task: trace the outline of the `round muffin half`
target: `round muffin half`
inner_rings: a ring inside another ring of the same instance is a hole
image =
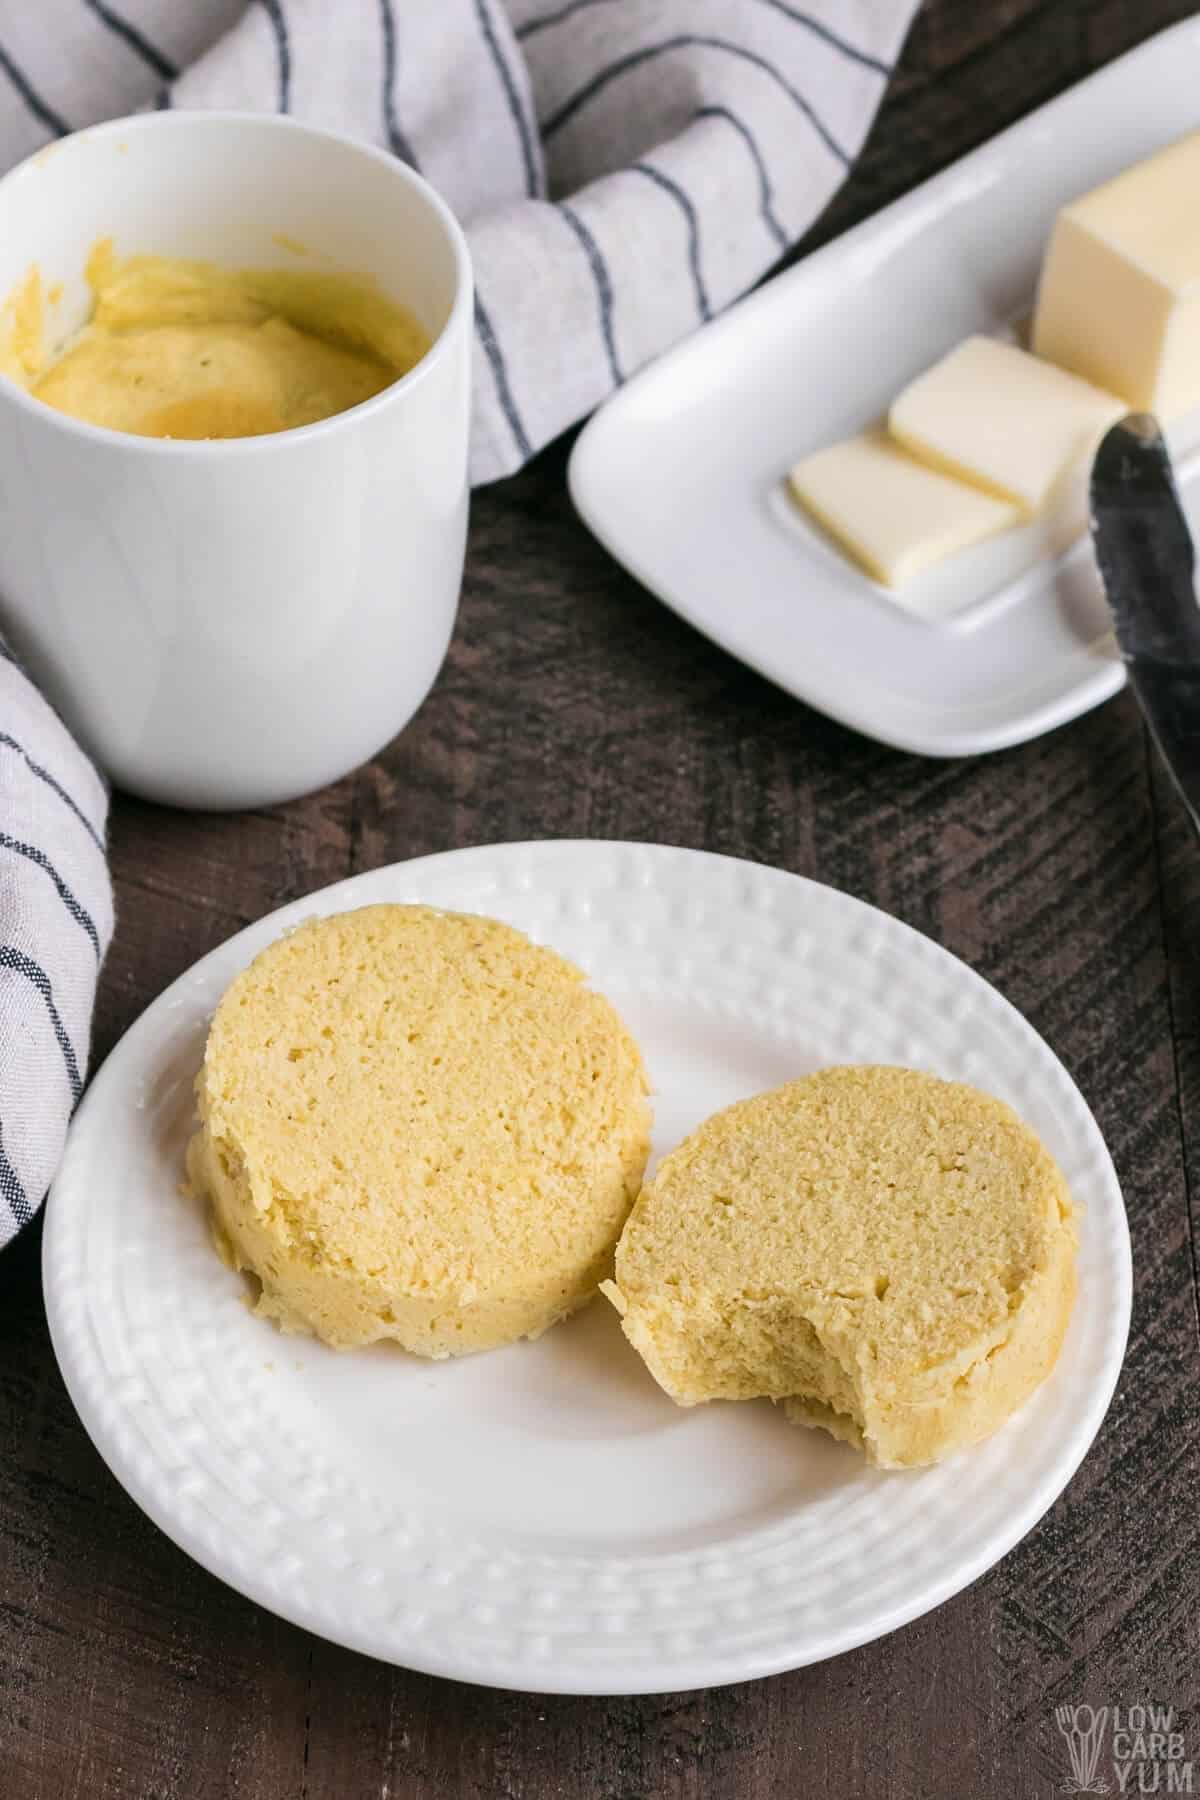
[[[257,1312],[341,1348],[392,1338],[409,1350],[437,1358],[536,1336],[588,1300],[612,1264],[612,1250],[643,1176],[649,1141],[648,1086],[640,1054],[616,1012],[571,963],[501,922],[419,906],[376,905],[307,923],[271,945],[229,986],[212,1021],[197,1091],[201,1125],[187,1152],[190,1184],[208,1200],[219,1250],[262,1283]]]
[[[604,1288],[622,1315],[624,1331],[664,1390],[683,1406],[718,1398],[771,1397],[797,1422],[821,1427],[862,1449],[870,1462],[885,1468],[930,1464],[994,1431],[1051,1371],[1061,1346],[1075,1295],[1076,1216],[1063,1177],[1041,1142],[1007,1105],[970,1087],[894,1066],[834,1067],[732,1106],[708,1119],[666,1159],[640,1195],[618,1244],[615,1280]]]

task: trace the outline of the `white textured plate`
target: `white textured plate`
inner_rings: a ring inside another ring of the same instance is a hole
[[[1123,681],[1089,547],[1082,541],[1060,558],[1048,555],[1041,527],[1009,532],[943,565],[905,590],[902,604],[853,568],[787,500],[782,480],[796,459],[881,417],[902,385],[970,332],[1006,333],[1030,309],[1043,248],[1059,205],[1200,124],[1200,25],[1192,21],[1165,32],[1028,117],[875,216],[784,272],[634,378],[600,409],[575,445],[570,466],[571,494],[583,518],[608,549],[680,616],[783,688],[848,725],[900,748],[935,756],[967,755],[1022,741],[1073,718],[1118,691]],[[1192,466],[1183,492],[1194,526],[1200,525],[1200,471]]]
[[[695,852],[651,846],[569,842],[475,848],[371,872],[286,907],[211,954],[161,996],[114,1050],[83,1101],[49,1205],[43,1263],[53,1344],[71,1395],[100,1453],[135,1500],[187,1552],[237,1589],[309,1629],[392,1662],[479,1682],[548,1691],[655,1692],[725,1682],[800,1665],[862,1643],[933,1607],[986,1569],[1025,1533],[1068,1481],[1100,1424],[1119,1371],[1130,1309],[1130,1247],[1119,1189],[1096,1123],[1063,1068],[1029,1026],[982,980],[931,942],[862,903],[781,871]],[[765,1402],[678,1410],[652,1383],[603,1300],[533,1344],[435,1365],[385,1347],[340,1356],[311,1341],[284,1337],[245,1310],[243,1284],[217,1261],[198,1210],[177,1191],[209,1013],[232,976],[284,927],[303,918],[379,900],[422,901],[504,917],[579,961],[620,1007],[644,1047],[655,1087],[659,1153],[716,1107],[829,1062],[892,1060],[971,1080],[1011,1101],[1051,1146],[1085,1212],[1079,1301],[1056,1374],[992,1441],[936,1470],[883,1475],[822,1434],[794,1427]]]

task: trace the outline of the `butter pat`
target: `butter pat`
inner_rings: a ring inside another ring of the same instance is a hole
[[[802,459],[792,470],[788,481],[794,497],[867,572],[886,586],[901,587],[928,567],[1014,523],[1019,513],[1012,504],[985,494],[913,460],[878,430],[834,445]]]
[[[1160,418],[1174,418],[1200,405],[1200,133],[1182,139],[1069,205],[1058,216],[1043,270],[1035,318],[1033,342],[1036,352],[1121,396],[1130,406],[1154,411]]]
[[[1071,469],[1093,450],[1104,430],[1127,410],[1114,396],[1009,343],[979,336],[969,338],[903,390],[893,404],[887,424],[894,439],[931,466],[1016,505],[1022,515],[1029,518],[1042,510]]]

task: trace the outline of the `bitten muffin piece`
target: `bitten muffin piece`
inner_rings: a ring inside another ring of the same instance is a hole
[[[650,1116],[643,1059],[615,1011],[572,964],[503,923],[419,906],[379,905],[309,922],[270,946],[230,985],[213,1019],[197,1090],[201,1126],[187,1152],[190,1182],[209,1201],[218,1248],[234,1267],[250,1271],[262,1285],[256,1311],[290,1331],[311,1332],[337,1348],[390,1339],[419,1354],[441,1358],[536,1336],[588,1300],[612,1265],[613,1247],[641,1182],[648,1151]]]
[[[735,1105],[709,1118],[664,1161],[633,1209],[617,1249],[615,1282],[604,1284],[630,1340],[664,1390],[680,1404],[766,1396],[783,1403],[789,1416],[859,1446],[870,1462],[888,1469],[932,1463],[994,1431],[1052,1370],[1065,1333],[1075,1293],[1076,1217],[1063,1177],[1044,1146],[1007,1105],[974,1089],[901,1067],[835,1067]]]

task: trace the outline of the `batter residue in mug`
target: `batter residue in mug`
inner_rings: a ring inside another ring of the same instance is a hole
[[[382,293],[370,279],[337,273],[282,268],[229,270],[213,264],[145,255],[117,258],[108,239],[91,251],[85,272],[95,299],[91,319],[47,367],[43,363],[36,270],[27,280],[10,312],[21,342],[11,343],[3,365],[41,401],[73,417],[118,431],[159,438],[216,439],[276,433],[338,414],[376,394],[410,369],[429,349],[429,339],[412,316]]]

